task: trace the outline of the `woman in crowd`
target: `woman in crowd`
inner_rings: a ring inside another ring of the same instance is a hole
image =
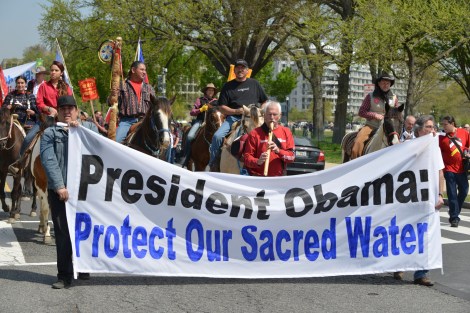
[[[38,120],[38,111],[36,105],[36,99],[32,93],[27,92],[26,88],[26,84],[27,80],[24,76],[19,76],[15,79],[16,85],[16,89],[7,95],[4,101],[5,105],[10,109],[14,107],[14,113],[18,115],[18,120],[25,129],[27,131],[33,127]]]

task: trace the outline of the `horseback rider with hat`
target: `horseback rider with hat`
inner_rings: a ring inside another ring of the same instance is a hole
[[[398,107],[398,100],[397,98],[390,89],[394,85],[395,79],[394,77],[383,71],[382,74],[375,80],[375,89],[365,97],[359,110],[358,115],[366,119],[366,124],[358,131],[352,150],[350,159],[354,159],[362,155],[365,143],[370,137],[372,133],[376,131],[380,125],[381,121],[384,119],[385,111],[385,104],[387,103],[392,107]]]
[[[213,83],[208,83],[201,91],[203,94],[203,96],[198,98],[195,102],[193,108],[190,113],[191,116],[197,116],[193,121],[191,128],[188,132],[184,149],[185,159],[182,167],[187,167],[190,158],[191,152],[191,144],[196,136],[198,130],[204,122],[205,118],[205,112],[209,109],[209,105],[217,105],[217,100],[216,96],[218,92],[218,90]]]

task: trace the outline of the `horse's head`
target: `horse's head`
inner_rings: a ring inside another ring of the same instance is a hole
[[[216,106],[210,106],[209,110],[206,111],[206,125],[215,131],[216,130],[221,126],[225,119],[225,116],[220,112]]]
[[[170,144],[170,120],[172,115],[171,106],[176,98],[174,97],[170,100],[164,97],[157,97],[151,94],[150,96],[152,107],[149,111],[151,115],[152,128],[156,128],[155,130],[159,138],[160,143],[164,149]]]
[[[393,145],[399,143],[399,138],[403,129],[404,121],[403,113],[404,107],[404,103],[398,107],[390,107],[387,102],[385,108],[386,111],[383,122],[383,129],[385,134],[387,138],[388,145]]]
[[[0,150],[2,150],[6,148],[7,142],[10,137],[11,116],[11,110],[9,109],[5,106],[0,109]]]
[[[243,124],[246,132],[249,132],[255,128],[261,126],[264,122],[263,110],[258,107],[254,104],[251,104],[247,106],[248,110],[245,109],[244,118]]]

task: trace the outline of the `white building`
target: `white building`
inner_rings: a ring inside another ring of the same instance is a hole
[[[352,65],[350,75],[350,87],[347,107],[349,112],[357,114],[360,107],[365,96],[374,89],[374,85],[369,70],[369,66],[363,65]],[[309,82],[303,78],[294,61],[282,60],[274,60],[274,76],[286,67],[291,67],[293,71],[299,74],[297,78],[297,87],[289,94],[289,105],[290,109],[294,107],[301,111],[306,110],[312,104],[313,98],[311,86]],[[339,71],[337,65],[331,64],[325,70],[322,79],[323,100],[333,103],[333,110],[336,105],[338,90],[338,81]],[[396,80],[392,90],[397,96],[400,103],[404,103],[406,96],[406,84],[402,81]]]

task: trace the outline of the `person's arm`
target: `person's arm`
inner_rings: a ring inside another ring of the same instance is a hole
[[[248,136],[247,140],[246,140],[244,148],[243,153],[244,166],[249,169],[259,168],[260,167],[264,164],[264,160],[260,160],[261,155],[259,156],[257,155],[258,139],[255,132],[253,130]]]
[[[37,110],[36,99],[35,97],[31,92],[28,97],[28,98],[30,105],[30,109],[27,110],[27,113],[31,116],[33,116],[39,113],[38,108]]]
[[[6,106],[10,106],[10,102],[11,102],[13,96],[12,93],[8,93],[3,102],[3,106],[8,107]],[[8,108],[11,109],[11,108],[12,107]]]
[[[63,180],[62,174],[54,149],[55,137],[52,129],[47,129],[44,133],[41,138],[40,147],[40,155],[41,161],[49,181],[48,182],[52,183],[48,185],[48,189],[51,189],[57,191],[65,188],[65,184]]]
[[[197,116],[200,112],[201,114],[200,110],[201,104],[200,98],[197,98],[190,113],[191,116]]]
[[[49,115],[49,107],[46,105],[44,100],[46,96],[46,89],[47,83],[44,83],[39,87],[36,99],[36,105],[39,112],[39,113],[43,113]]]
[[[439,169],[439,191],[438,200],[435,206],[435,209],[439,210],[444,204],[443,193],[445,181],[444,176],[442,168],[440,171]]]
[[[279,155],[280,158],[286,163],[290,163],[294,162],[295,158],[294,148],[295,148],[294,138],[293,138],[292,134],[288,128],[284,127],[283,129],[285,133],[286,140],[285,149],[281,147],[281,148],[277,147],[277,151],[273,149],[273,152]]]
[[[244,111],[243,106],[242,108],[234,109],[231,108],[225,105],[219,105],[218,107],[220,112],[224,115],[226,116],[231,115],[242,115]]]

